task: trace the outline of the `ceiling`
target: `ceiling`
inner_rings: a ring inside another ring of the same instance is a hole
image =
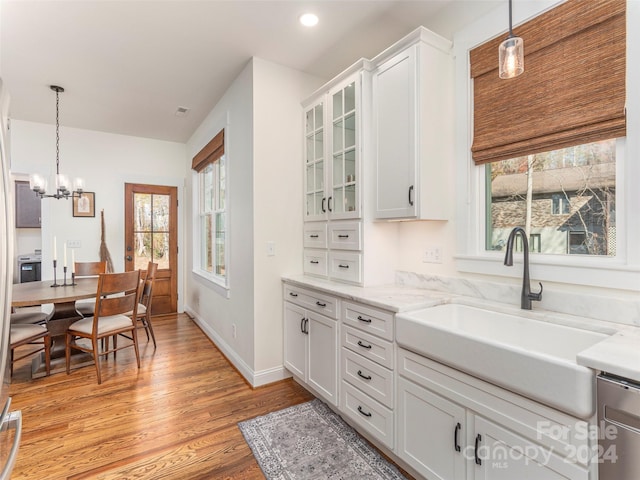
[[[60,99],[60,124],[65,126],[185,143],[253,55],[328,80],[362,57],[371,58],[421,24],[448,38],[457,30],[504,2],[484,0],[359,0],[355,1],[325,0],[308,1],[232,0],[0,0],[0,74],[11,95],[11,118],[44,123],[55,123],[55,95],[48,87],[53,84],[65,87]],[[308,10],[320,16],[320,23],[314,28],[303,28],[296,19]],[[189,108],[188,114],[182,118],[174,115],[179,106]]]

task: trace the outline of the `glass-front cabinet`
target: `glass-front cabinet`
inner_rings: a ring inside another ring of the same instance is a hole
[[[359,120],[359,75],[353,75],[346,80],[332,88],[313,103],[307,106],[305,113],[305,220],[350,219],[360,217],[358,152],[359,134],[358,130]]]

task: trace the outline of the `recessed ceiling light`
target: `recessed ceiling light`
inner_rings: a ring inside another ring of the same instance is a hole
[[[189,111],[189,108],[181,106],[179,106],[176,111],[175,114],[175,116],[179,117],[183,117],[187,115]]]
[[[300,16],[299,20],[301,24],[307,27],[311,27],[317,25],[319,20],[317,15],[316,15],[312,13],[307,13]]]

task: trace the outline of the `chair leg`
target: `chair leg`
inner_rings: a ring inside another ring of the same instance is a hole
[[[68,331],[65,335],[65,354],[66,366],[66,370],[67,376],[70,372],[70,359],[71,339],[72,335]]]
[[[132,332],[132,337],[134,345],[134,347],[136,355],[138,370],[140,367],[140,358],[138,345],[137,336],[137,329],[135,325],[135,323]]]
[[[98,384],[101,385],[100,357],[98,347],[98,341],[96,338],[92,338],[93,356],[95,366],[97,375]]]
[[[14,351],[15,350],[11,349],[10,356],[10,372],[11,378],[13,375],[13,369],[14,355]]]
[[[43,338],[44,342],[44,349],[45,361],[46,375],[49,376],[50,374],[50,354],[51,338],[49,334],[48,334]]]
[[[156,346],[156,341],[153,329],[152,324],[149,318],[148,318],[144,321],[146,321],[146,326],[145,330],[147,330],[147,337],[149,337],[149,332],[151,335],[151,337],[153,341],[154,347],[155,350]]]

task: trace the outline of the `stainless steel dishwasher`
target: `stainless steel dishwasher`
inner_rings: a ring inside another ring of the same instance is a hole
[[[640,480],[640,383],[620,377],[604,373],[597,377],[597,393],[599,436],[599,452],[600,456],[599,471],[599,480]]]

